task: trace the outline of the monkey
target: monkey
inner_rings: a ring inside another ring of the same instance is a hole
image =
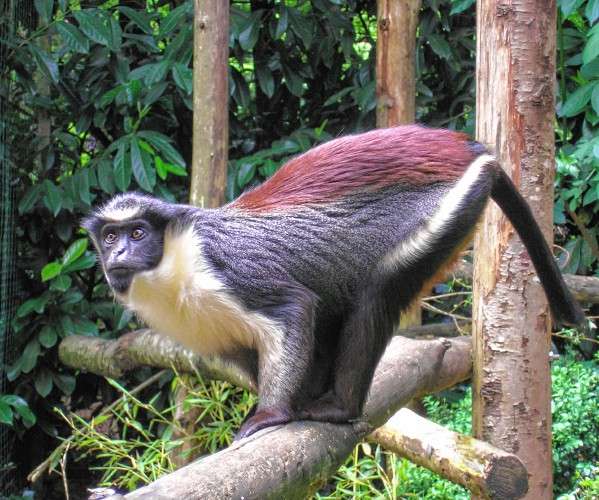
[[[83,222],[97,250],[104,275],[116,298],[150,326],[200,355],[217,356],[244,375],[257,387],[258,403],[242,425],[235,439],[246,437],[267,427],[302,419],[341,423],[359,421],[376,366],[399,321],[400,313],[410,307],[456,259],[460,251],[469,244],[488,199],[494,200],[507,216],[526,247],[548,299],[554,320],[564,325],[585,325],[585,315],[570,293],[528,205],[495,158],[483,145],[456,131],[408,125],[340,137],[324,143],[288,161],[270,179],[220,208],[208,209],[167,202],[142,194],[124,192],[95,209]]]

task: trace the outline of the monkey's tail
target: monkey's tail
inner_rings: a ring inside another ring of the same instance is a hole
[[[547,296],[554,319],[558,323],[570,326],[586,327],[586,319],[584,313],[569,291],[550,249],[532,213],[528,204],[516,188],[510,178],[499,165],[495,164],[495,178],[491,191],[491,197],[498,204],[518,233],[528,252]]]

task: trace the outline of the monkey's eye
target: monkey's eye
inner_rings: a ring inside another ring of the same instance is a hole
[[[109,245],[114,243],[117,239],[117,235],[114,233],[107,233],[104,237],[104,239],[105,243]]]
[[[145,235],[146,234],[144,230],[140,228],[135,228],[131,233],[131,238],[134,240],[141,240]]]

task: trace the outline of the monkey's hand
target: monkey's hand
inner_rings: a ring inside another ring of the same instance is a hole
[[[249,436],[262,429],[273,426],[287,423],[292,420],[292,416],[288,411],[276,408],[260,409],[258,408],[255,413],[244,421],[234,439],[236,441]]]

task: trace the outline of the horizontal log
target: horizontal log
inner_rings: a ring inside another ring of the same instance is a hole
[[[528,489],[528,478],[527,471],[520,459],[515,455],[508,453],[480,440],[451,431],[420,416],[406,408],[402,408],[385,424],[369,435],[368,439],[381,444],[384,448],[427,468],[452,481],[465,487],[478,498],[493,499],[518,499],[525,495]]]
[[[162,368],[172,368],[181,373],[198,373],[207,378],[227,381],[255,392],[256,388],[250,379],[223,362],[217,357],[201,357],[165,336],[147,329],[127,333],[114,340],[109,340],[86,336],[74,335],[64,338],[59,347],[59,358],[62,363],[69,367],[117,379],[127,371],[143,366],[150,366]]]
[[[381,425],[404,404],[414,397],[442,390],[468,378],[471,371],[471,346],[469,336],[452,339],[415,340],[396,336],[391,342],[377,368],[365,408],[365,422],[342,425],[303,421],[265,429],[217,453],[207,456],[125,496],[126,499],[139,499],[156,500],[178,498],[194,499],[207,498],[284,498],[288,499],[303,498],[323,485],[350,453],[357,442],[375,428]]]

